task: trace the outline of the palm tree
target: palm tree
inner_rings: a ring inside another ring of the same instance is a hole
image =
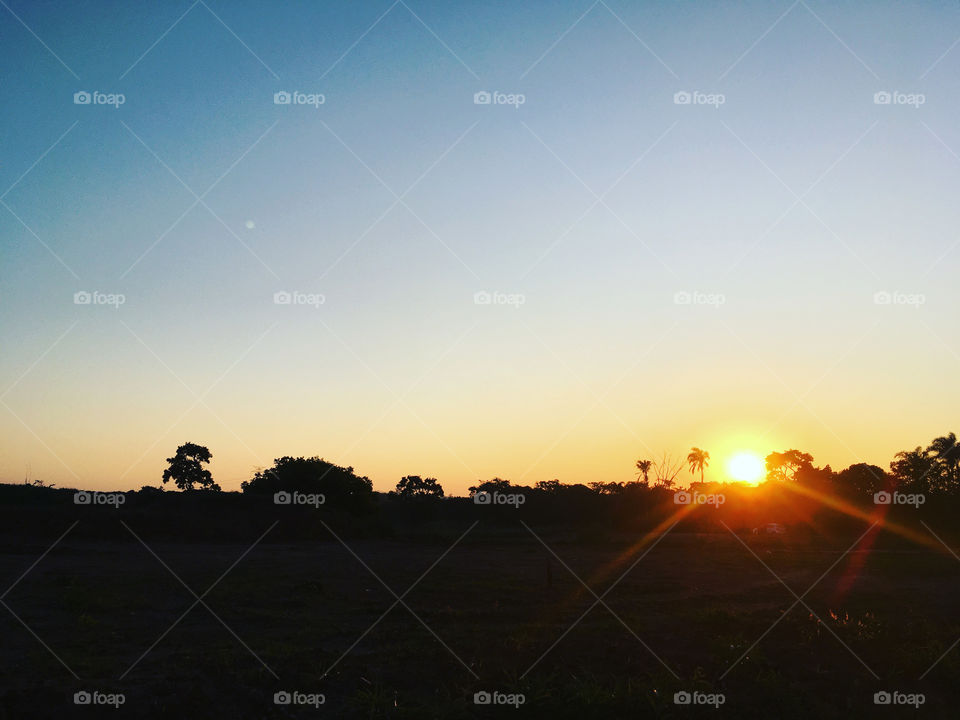
[[[639,472],[643,476],[645,485],[648,485],[649,483],[648,475],[653,465],[653,462],[649,460],[645,460],[641,459],[636,462],[636,466]]]
[[[697,447],[693,447],[687,457],[687,462],[690,467],[690,472],[693,473],[698,469],[701,475],[701,484],[704,479],[704,468],[709,465],[709,452],[703,450]]]

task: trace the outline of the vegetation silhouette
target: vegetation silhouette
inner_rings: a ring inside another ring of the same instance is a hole
[[[689,466],[691,474],[699,470],[701,477],[701,483],[704,479],[704,470],[709,464],[710,453],[697,447],[693,447],[687,457],[687,462]]]
[[[811,454],[794,448],[767,454],[765,480],[756,486],[735,482],[691,481],[687,495],[724,495],[721,506],[684,508],[675,491],[684,462],[664,452],[657,461],[640,459],[635,465],[638,479],[568,484],[554,478],[523,486],[498,477],[473,483],[467,497],[448,496],[437,478],[403,475],[391,492],[375,492],[369,478],[319,457],[279,457],[270,468],[260,469],[236,491],[222,492],[205,466],[212,456],[206,447],[189,442],[179,447],[164,474],[164,482],[171,481],[184,492],[166,492],[153,485],[125,493],[125,501],[118,506],[92,504],[82,509],[84,521],[73,533],[96,537],[110,536],[120,517],[158,536],[184,540],[208,538],[247,538],[251,525],[262,525],[265,514],[280,521],[271,539],[330,538],[329,528],[354,536],[455,535],[475,520],[483,521],[476,532],[523,530],[518,520],[580,534],[584,539],[642,534],[675,525],[678,532],[712,533],[747,532],[772,522],[786,526],[795,537],[844,536],[863,531],[864,524],[879,519],[918,528],[921,522],[943,522],[950,527],[960,508],[960,454],[954,432],[934,438],[927,446],[898,452],[887,468],[858,462],[837,473],[829,465],[817,466]],[[20,484],[0,484],[0,519],[7,531],[40,536],[76,519],[75,489],[50,487],[38,479]],[[323,495],[322,505],[279,505],[275,496],[282,492]],[[479,492],[523,497],[523,503],[485,505],[471,497]],[[685,465],[693,472],[702,472],[709,459],[708,451],[693,447]],[[900,493],[924,497],[919,506],[878,500],[877,493]]]
[[[445,495],[443,488],[435,478],[428,478],[424,479],[419,476],[405,476],[397,483],[395,492],[399,497],[408,498],[441,498]]]
[[[352,512],[371,508],[373,494],[372,483],[369,478],[356,475],[351,467],[341,467],[316,456],[308,458],[284,456],[275,460],[271,468],[257,470],[253,478],[241,484],[242,493],[252,495],[274,495],[281,492],[323,495],[325,503]]]
[[[188,442],[177,448],[176,454],[172,457],[167,459],[169,466],[163,473],[162,480],[164,484],[172,479],[180,490],[193,491],[198,485],[201,490],[221,491],[220,486],[215,483],[209,470],[203,467],[213,459],[210,450],[203,446]]]
[[[643,476],[643,484],[647,486],[649,485],[649,473],[653,466],[653,462],[651,460],[643,459],[639,459],[636,463],[636,467],[639,472],[638,477]]]

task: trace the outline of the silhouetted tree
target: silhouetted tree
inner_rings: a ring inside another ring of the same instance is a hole
[[[864,463],[858,463],[850,466],[836,475],[835,484],[839,491],[850,496],[858,496],[867,497],[883,489],[888,485],[886,473],[880,467]]]
[[[169,466],[163,473],[162,480],[164,484],[172,479],[178,488],[186,491],[196,489],[194,485],[199,485],[199,489],[205,490],[220,491],[220,486],[214,483],[210,471],[202,465],[210,462],[212,456],[208,448],[189,442],[178,447],[175,456],[167,459]]]
[[[396,484],[396,493],[401,497],[444,497],[444,491],[442,487],[435,478],[428,478],[424,479],[419,476],[405,476]]]
[[[558,478],[553,480],[545,481],[538,481],[535,485],[535,489],[545,492],[552,493],[556,493],[561,490],[562,486]]]
[[[765,459],[768,480],[781,481],[797,479],[797,474],[804,468],[812,467],[813,456],[798,450],[792,449],[782,453],[778,452],[772,452]]]
[[[804,463],[799,466],[794,474],[793,479],[799,484],[822,493],[831,493],[836,475],[829,464],[823,467],[816,467],[811,463]]]
[[[513,487],[510,482],[499,478],[494,478],[487,481],[481,481],[476,485],[468,488],[469,493],[474,494],[478,492],[491,492],[510,493]]]
[[[371,507],[373,494],[371,481],[366,477],[357,476],[351,467],[341,467],[315,456],[310,458],[285,456],[276,460],[272,468],[258,470],[252,479],[241,484],[244,493],[259,494],[273,494],[280,491],[323,494],[327,505],[355,510]]]
[[[653,462],[645,459],[639,459],[636,463],[636,467],[639,472],[638,477],[642,474],[644,485],[649,485],[649,473],[653,466]]]
[[[950,432],[947,436],[935,438],[926,451],[931,455],[935,462],[939,481],[937,489],[947,491],[955,491],[960,488],[960,447],[957,443],[957,438],[954,432]]]
[[[704,472],[704,468],[709,465],[710,453],[697,447],[693,447],[687,457],[687,462],[692,473],[699,470],[701,477],[701,483],[703,482]]]
[[[934,468],[934,460],[923,447],[917,446],[913,451],[902,451],[896,454],[895,458],[890,464],[890,472],[896,486],[900,487],[909,492],[920,493],[928,493],[930,486],[930,475]]]
[[[595,493],[603,495],[613,495],[622,493],[624,489],[623,483],[611,482],[601,482],[591,482],[587,484]]]

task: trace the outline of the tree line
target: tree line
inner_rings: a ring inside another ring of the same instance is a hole
[[[837,473],[828,465],[818,467],[811,454],[795,449],[771,453],[765,457],[766,483],[794,483],[809,490],[853,498],[865,498],[881,490],[938,495],[960,495],[960,449],[954,432],[933,439],[929,446],[898,452],[887,469],[867,463],[855,463]],[[251,479],[240,484],[243,494],[269,494],[281,491],[324,494],[329,501],[351,506],[373,494],[372,484],[368,477],[357,475],[352,467],[342,467],[318,457],[285,457],[277,459],[272,467],[257,470]],[[657,460],[641,458],[635,462],[636,479],[629,481],[601,481],[570,485],[556,479],[541,481],[532,486],[519,486],[499,478],[479,482],[469,488],[471,494],[479,492],[532,492],[549,494],[585,490],[600,495],[615,495],[652,489],[671,490],[677,487],[684,467],[704,485],[704,471],[709,466],[710,452],[693,446],[684,461],[664,452]],[[221,491],[206,466],[213,459],[209,448],[189,442],[177,448],[162,476],[163,483],[173,482],[181,491]],[[437,478],[409,475],[401,478],[390,495],[405,499],[440,499],[446,495]]]

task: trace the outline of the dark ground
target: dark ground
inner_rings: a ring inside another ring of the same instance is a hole
[[[461,718],[476,717],[710,717],[763,718],[955,717],[960,695],[960,646],[919,679],[960,636],[960,560],[945,552],[882,541],[842,556],[857,536],[828,543],[741,535],[756,557],[731,534],[668,533],[605,597],[570,630],[596,598],[518,521],[516,529],[474,527],[402,600],[371,631],[370,627],[397,601],[375,575],[401,596],[450,546],[457,537],[427,540],[344,539],[349,549],[336,540],[252,544],[271,524],[243,529],[247,543],[169,542],[131,527],[173,572],[118,523],[115,536],[101,541],[67,535],[3,599],[10,611],[0,607],[3,676],[0,718],[88,716],[246,718],[287,717]],[[643,554],[624,538],[589,541],[532,528],[599,595]],[[26,571],[60,533],[44,538],[5,538],[0,561],[4,589]],[[881,690],[925,693],[921,709],[874,706],[873,694]],[[74,706],[73,693],[85,689],[126,695],[122,708]],[[673,694],[683,689],[725,694],[721,709],[674,705]],[[281,690],[323,694],[326,702],[317,709],[273,704],[273,694]],[[521,708],[477,706],[472,695],[483,690],[525,694]],[[826,571],[827,575],[788,614],[790,606]],[[195,598],[173,573],[198,595],[209,594],[187,613]]]

